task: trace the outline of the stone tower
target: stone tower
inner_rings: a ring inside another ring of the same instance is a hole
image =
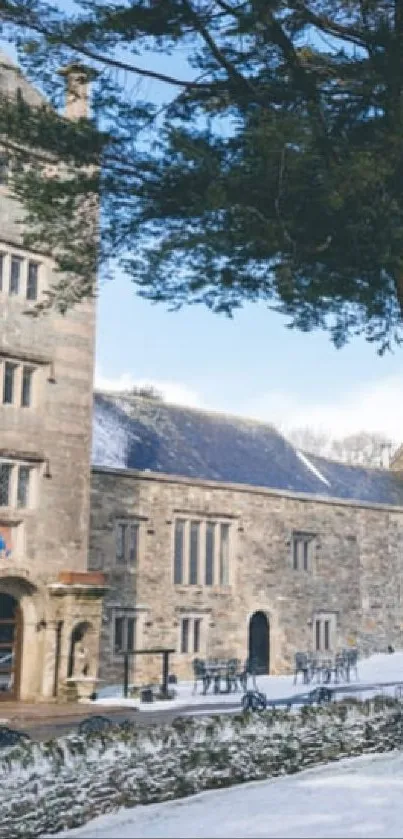
[[[23,211],[8,190],[8,161],[0,147],[0,698],[31,700],[58,698],[74,693],[74,677],[85,676],[88,682],[96,675],[103,578],[101,574],[88,574],[87,568],[95,317],[94,301],[86,301],[63,316],[53,312],[33,319],[27,314],[54,280],[54,262],[46,252],[29,252],[22,246],[21,223]],[[33,106],[39,106],[43,100],[6,56],[0,52],[0,90],[12,98],[17,92]],[[68,94],[65,115],[72,118],[84,114]],[[87,109],[87,88],[81,83],[82,105]],[[78,643],[83,657],[80,674],[76,655]]]

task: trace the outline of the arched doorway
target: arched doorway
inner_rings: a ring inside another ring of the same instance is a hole
[[[268,619],[265,613],[261,611],[257,611],[251,617],[249,623],[249,636],[248,647],[249,661],[253,664],[256,674],[268,674],[270,667],[270,628]]]
[[[13,596],[0,592],[0,700],[14,700],[18,698],[19,690],[21,657],[22,623],[21,611],[18,602]]]

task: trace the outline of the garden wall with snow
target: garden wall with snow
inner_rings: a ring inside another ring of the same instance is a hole
[[[368,753],[389,751],[403,746],[403,707],[398,701],[381,697],[364,703],[337,703],[323,707],[306,707],[297,712],[271,710],[261,714],[179,718],[169,725],[141,729],[129,726],[83,736],[73,735],[46,743],[28,743],[11,749],[0,758],[0,839],[30,839],[81,825],[96,816],[120,808],[184,797],[205,790],[291,773],[327,762]]]

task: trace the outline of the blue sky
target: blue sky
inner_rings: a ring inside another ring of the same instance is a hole
[[[403,434],[403,399],[402,350],[379,358],[370,344],[358,339],[337,351],[324,333],[303,334],[285,329],[283,317],[260,306],[248,306],[230,320],[193,306],[171,314],[162,305],[153,305],[136,297],[134,288],[126,278],[118,277],[101,288],[98,306],[97,367],[96,379],[99,386],[124,388],[136,383],[153,383],[171,400],[215,410],[237,413],[276,423],[285,429],[303,425],[327,429],[335,436],[363,429],[385,431],[398,441]]]
[[[135,384],[151,383],[163,392],[167,399],[208,409],[240,414],[275,423],[283,430],[303,426],[329,431],[334,437],[361,430],[384,431],[397,442],[403,442],[403,383],[402,368],[403,348],[380,358],[372,345],[358,338],[341,350],[336,350],[325,333],[304,334],[286,329],[284,318],[261,305],[248,305],[230,320],[199,307],[186,308],[173,314],[161,305],[153,305],[137,297],[134,286],[118,273],[113,280],[102,285],[99,292],[96,361],[96,384],[101,387],[122,388]],[[142,81],[138,86],[139,95],[161,102],[169,95],[167,89],[153,81]],[[173,58],[158,56],[153,60],[155,69],[188,73],[185,56],[180,65]],[[10,55],[10,46],[4,45]]]

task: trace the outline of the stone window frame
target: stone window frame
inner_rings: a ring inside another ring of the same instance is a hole
[[[28,511],[32,509],[36,506],[38,489],[38,468],[37,464],[24,460],[15,459],[0,456],[0,467],[4,465],[10,467],[10,476],[8,496],[8,501],[5,505],[0,503],[0,510],[5,510],[10,509],[24,511]],[[20,477],[23,469],[29,470],[28,473],[27,503],[23,504],[19,503],[20,495]]]
[[[313,614],[312,623],[312,641],[314,653],[323,654],[321,655],[331,654],[336,650],[337,646],[338,624],[337,613],[330,611],[318,611]]]
[[[131,516],[120,516],[115,519],[113,531],[114,533],[114,568],[126,569],[131,573],[135,572],[140,564],[140,560],[143,554],[144,546],[144,517],[135,515]],[[135,526],[137,529],[137,553],[135,563],[130,563],[129,558],[127,555],[128,551],[126,551],[126,557],[122,560],[118,560],[117,549],[118,527],[126,524],[128,527]]]
[[[212,514],[206,515],[198,513],[175,511],[172,523],[172,542],[171,547],[172,567],[172,583],[175,587],[180,586],[189,588],[202,587],[206,589],[228,589],[232,584],[235,549],[235,523],[233,517]],[[212,582],[206,582],[206,561],[207,529],[210,524],[215,525],[215,533],[213,553],[213,573]],[[198,546],[198,569],[197,582],[190,581],[192,569],[191,560],[191,524],[197,524],[199,529]],[[184,522],[182,561],[182,576],[180,582],[176,576],[176,544],[177,522]],[[222,545],[221,538],[217,538],[218,527],[221,534],[221,526],[226,526],[228,535],[227,550],[227,559],[224,567],[221,552]],[[221,571],[225,566],[226,574],[224,579]]]
[[[134,637],[135,648],[141,649],[143,646],[143,641],[144,627],[149,611],[148,607],[139,605],[137,606],[123,606],[115,601],[114,605],[109,606],[107,613],[110,619],[110,627],[109,631],[110,637],[110,657],[112,662],[117,663],[121,663],[122,673],[123,674],[123,654],[115,652],[115,619],[121,617],[131,617],[135,618]],[[135,670],[137,657],[131,658],[131,669]]]
[[[315,551],[317,544],[317,534],[310,531],[293,530],[291,534],[290,545],[290,561],[292,570],[296,573],[313,574],[315,570]]]
[[[180,613],[178,620],[178,637],[177,648],[179,655],[194,658],[199,656],[203,658],[207,655],[207,643],[208,621],[208,615],[204,612],[199,612],[195,609]],[[185,622],[187,622],[187,649],[183,649],[184,636],[183,631]],[[196,638],[195,631],[196,624],[198,627],[198,646],[195,642]]]
[[[44,260],[39,254],[35,254],[25,251],[20,248],[8,245],[0,242],[0,258],[1,262],[0,275],[0,293],[12,299],[23,300],[28,304],[36,304],[40,297],[44,287],[44,276],[46,269]],[[11,285],[11,268],[13,260],[18,260],[21,264],[18,292],[14,292],[10,291]],[[36,297],[29,296],[29,281],[30,265],[34,265],[37,269],[36,284]]]
[[[122,654],[126,649],[128,634],[128,620],[133,621],[133,645],[129,652],[136,648],[138,621],[138,614],[134,608],[120,608],[114,607],[112,610],[112,622],[111,631],[112,635],[111,642],[112,655],[115,660],[121,660],[123,665],[123,659]],[[116,620],[124,620],[124,629],[123,633],[124,639],[122,650],[117,651],[115,646],[116,632]]]
[[[27,410],[35,410],[38,405],[38,382],[40,369],[40,365],[34,361],[16,358],[12,354],[8,355],[0,355],[0,404],[7,409],[11,408]],[[6,365],[8,364],[13,365],[14,369],[13,395],[11,401],[5,401],[5,387]],[[31,375],[30,386],[30,400],[28,404],[24,404],[23,397],[24,371],[30,371]]]

